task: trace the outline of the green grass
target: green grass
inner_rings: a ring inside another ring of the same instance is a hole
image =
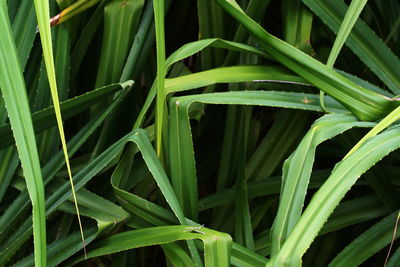
[[[400,262],[397,227],[399,218],[399,154],[400,134],[399,117],[400,67],[398,34],[400,5],[397,1],[331,0],[201,0],[193,1],[94,0],[20,1],[3,0],[0,4],[0,85],[2,96],[0,100],[0,266],[216,266],[398,266]]]

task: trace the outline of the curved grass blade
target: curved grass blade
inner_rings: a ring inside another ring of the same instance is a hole
[[[92,242],[95,238],[124,221],[128,218],[129,214],[120,207],[85,189],[81,189],[77,194],[80,207],[81,215],[89,217],[95,220],[97,224],[97,230],[92,228],[85,231],[85,239],[88,244]],[[79,244],[80,238],[80,233],[74,233],[64,238],[57,240],[49,245],[47,253],[48,257],[48,266],[54,266],[61,263],[81,249],[80,248]],[[72,197],[68,202],[64,203],[57,209],[71,214],[76,214]],[[34,266],[32,260],[33,256],[30,256],[16,263],[17,266]],[[58,180],[49,187],[50,191],[54,191],[65,181]]]
[[[44,197],[44,189],[37,149],[25,86],[19,62],[8,16],[7,11],[6,1],[0,1],[0,27],[2,31],[0,38],[0,85],[1,89],[16,142],[18,151],[32,204],[33,218],[35,261],[37,266],[46,266],[46,235]]]
[[[347,158],[343,160],[336,165],[328,179],[314,195],[311,201],[290,234],[277,255],[271,259],[267,266],[297,266],[301,262],[301,257],[306,251],[336,206],[361,175],[389,153],[397,149],[400,145],[400,127],[394,127],[372,138]]]
[[[230,67],[222,67],[182,76],[175,78],[166,79],[165,84],[165,90],[167,94],[206,86],[213,84],[220,83],[256,82],[272,82],[272,81],[285,83],[302,84],[308,84],[303,78],[290,74],[285,70],[280,68],[267,66],[232,66]]]
[[[88,258],[90,258],[135,248],[154,245],[165,244],[180,240],[186,240],[199,239],[203,241],[205,250],[205,260],[206,266],[229,266],[232,240],[228,234],[223,233],[208,229],[204,227],[182,226],[160,226],[129,231],[117,234],[93,244],[94,248],[91,249],[88,254]],[[84,259],[80,258],[74,263],[76,263]]]
[[[268,53],[281,63],[336,99],[340,102],[361,120],[375,120],[381,118],[393,110],[398,103],[374,92],[368,90],[357,85],[325,65],[283,41],[270,34],[266,31],[258,24],[246,15],[235,1],[221,0],[215,0],[223,6],[223,8],[233,16],[251,32],[259,41],[259,42]]]
[[[262,51],[251,46],[235,42],[228,41],[217,38],[212,39],[206,39],[193,42],[186,44],[177,50],[167,58],[166,63],[166,71],[168,71],[173,64],[181,60],[197,53],[208,47],[215,47],[232,50],[233,51],[240,51],[244,52],[251,53],[265,57],[269,55]],[[143,121],[144,117],[150,106],[156,96],[157,92],[157,88],[155,82],[150,90],[142,109],[132,129],[136,129],[140,127]]]
[[[122,157],[122,159],[119,163],[119,165],[115,170],[111,179],[111,182],[114,188],[117,197],[122,207],[129,212],[145,220],[149,224],[145,226],[158,226],[173,225],[179,222],[170,211],[151,202],[135,195],[120,188],[123,176],[128,174],[131,161],[126,157]],[[266,261],[263,257],[233,242],[232,251],[231,263],[236,265],[245,266],[264,266]],[[199,227],[200,225],[186,218],[186,223],[194,227]],[[128,150],[124,152],[129,154]],[[127,148],[132,150],[132,147]],[[278,192],[280,190],[276,187]]]
[[[355,239],[344,249],[330,262],[329,266],[333,267],[336,266],[358,266],[370,257],[391,243],[392,239],[394,225],[398,216],[398,211],[396,211],[379,222],[374,225]],[[400,235],[398,231],[394,237],[395,241]]]

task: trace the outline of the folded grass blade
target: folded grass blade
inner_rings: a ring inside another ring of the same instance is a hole
[[[206,266],[229,266],[230,260],[231,239],[229,235],[202,227],[184,226],[157,226],[159,227],[146,228],[137,230],[133,230],[117,234],[98,242],[96,242],[88,254],[88,258],[109,254],[121,251],[140,247],[170,243],[175,241],[182,240],[200,239],[204,242],[205,254],[205,260]]]

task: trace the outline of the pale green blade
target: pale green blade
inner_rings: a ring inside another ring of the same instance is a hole
[[[78,204],[76,198],[74,186],[71,169],[69,161],[68,151],[65,138],[64,130],[59,101],[56,78],[53,55],[52,43],[50,26],[49,22],[50,20],[49,5],[48,1],[34,0],[41,42],[43,50],[43,54],[45,62],[52,98],[53,103],[59,132],[62,146],[64,153],[65,161],[69,176],[71,188],[75,202],[78,220],[82,238],[82,245],[85,250],[85,244],[81,220],[79,215],[79,211]]]

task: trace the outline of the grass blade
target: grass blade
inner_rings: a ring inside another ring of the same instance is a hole
[[[82,245],[85,252],[85,244],[83,232],[82,225],[79,213],[79,209],[76,197],[72,175],[69,159],[67,147],[65,137],[62,117],[60,107],[58,94],[56,78],[53,55],[53,51],[51,37],[51,33],[49,21],[50,20],[49,5],[48,1],[34,0],[35,7],[42,46],[43,48],[43,52],[50,88],[53,103],[59,132],[62,146],[64,152],[64,156],[67,169],[69,176],[71,188],[73,195],[74,200],[82,239]]]
[[[154,8],[154,15],[156,34],[157,65],[157,76],[156,80],[157,88],[156,113],[156,150],[157,154],[161,159],[162,147],[162,134],[164,113],[165,99],[165,77],[166,73],[165,50],[165,45],[164,22],[164,0],[156,0],[153,2]]]
[[[4,33],[0,37],[0,85],[10,121],[17,146],[29,193],[32,202],[33,218],[34,240],[35,262],[36,266],[46,266],[46,235],[44,197],[44,189],[37,148],[30,113],[24,81],[19,62],[8,16],[7,11],[6,1],[0,1],[0,27]]]

